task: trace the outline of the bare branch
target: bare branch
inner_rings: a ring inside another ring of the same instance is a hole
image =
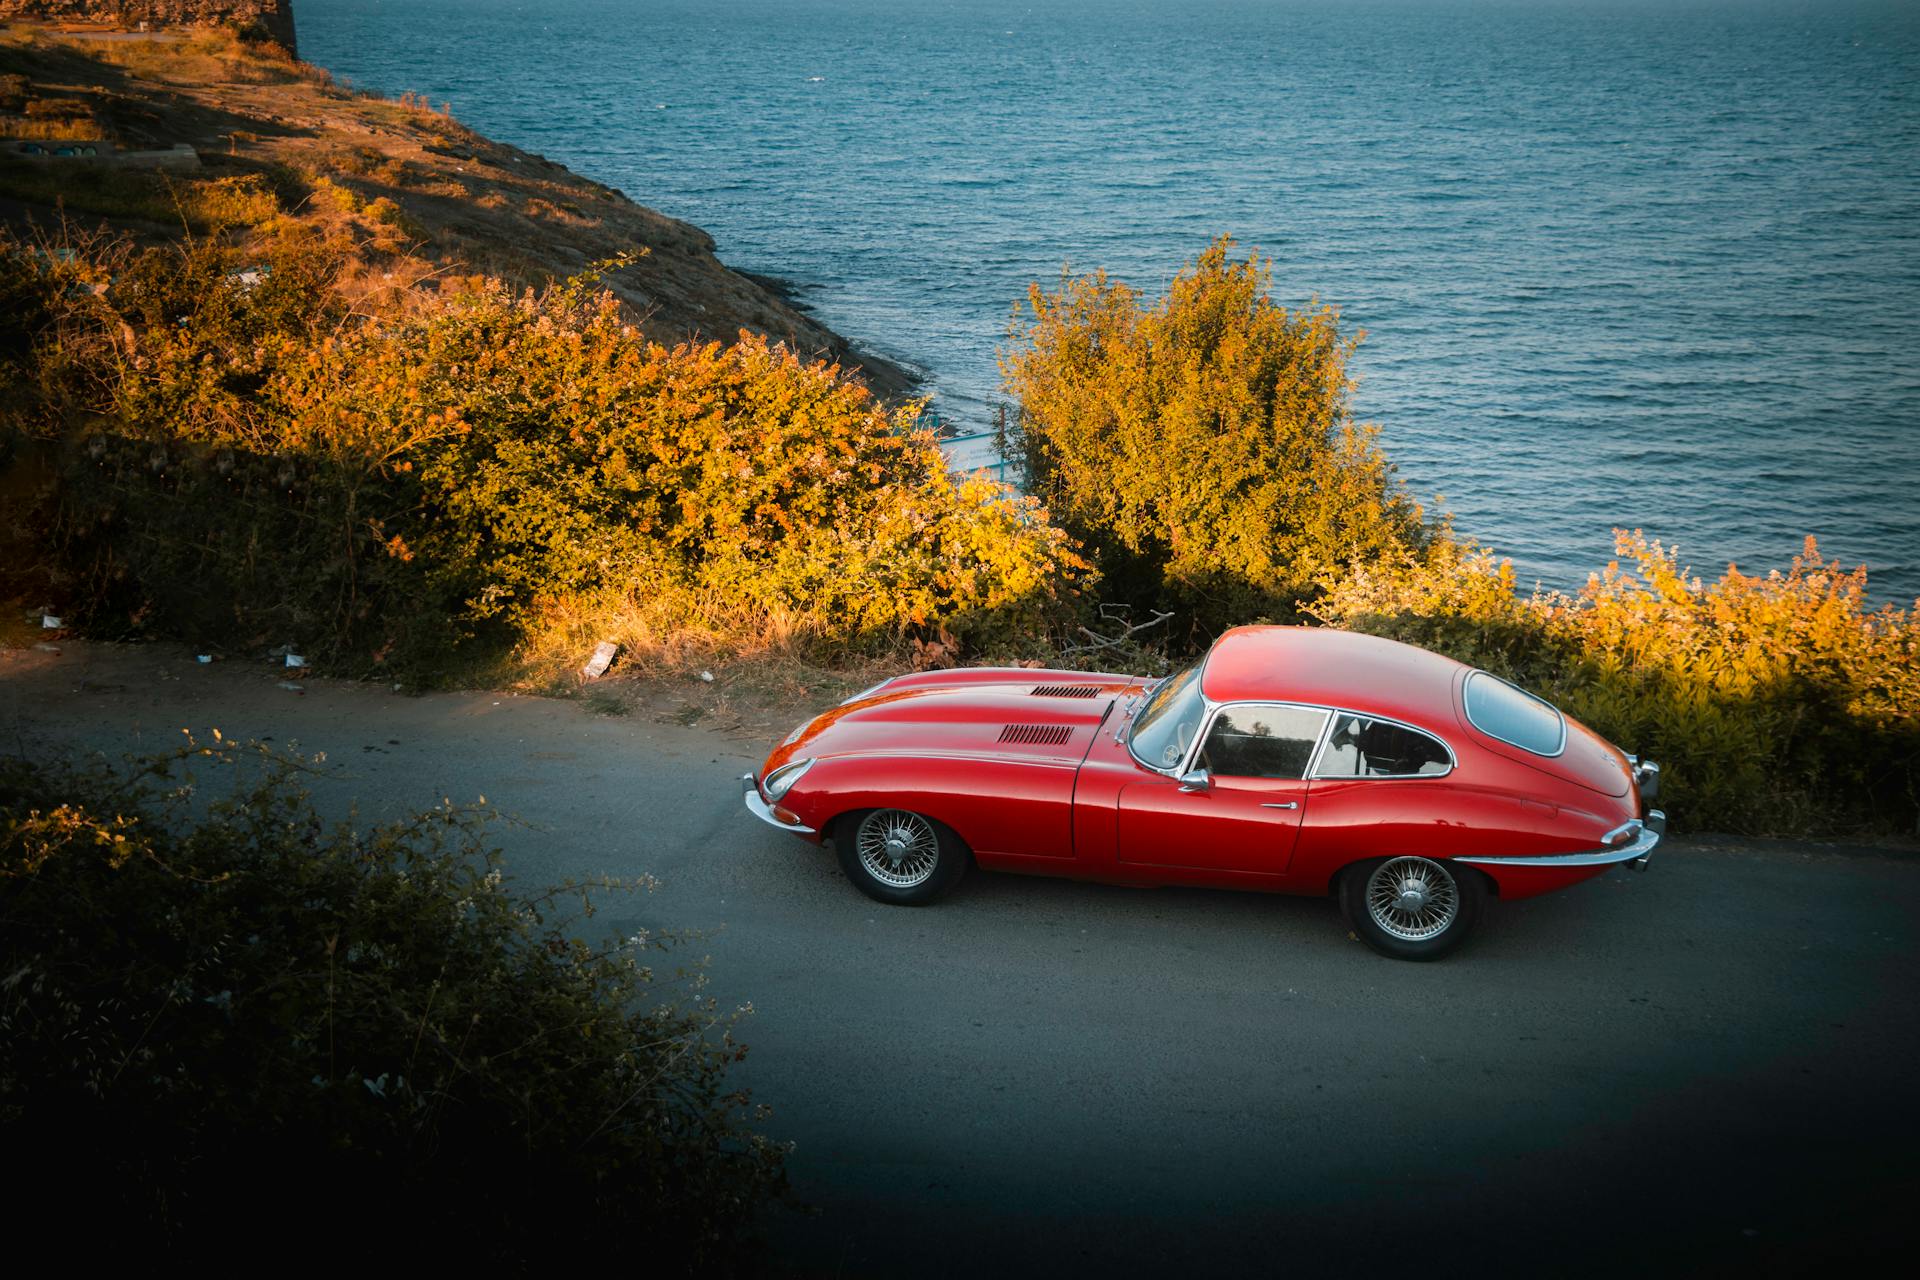
[[[1146,622],[1127,626],[1121,635],[1109,638],[1098,634],[1084,626],[1077,628],[1078,632],[1087,637],[1092,643],[1083,645],[1063,646],[1059,652],[1066,654],[1090,652],[1123,644],[1139,633],[1164,623],[1173,616],[1173,612],[1155,610],[1153,618]]]

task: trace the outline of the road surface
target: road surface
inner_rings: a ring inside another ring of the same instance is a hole
[[[188,727],[326,752],[337,773],[316,788],[327,807],[377,816],[480,795],[529,824],[503,833],[511,873],[526,881],[649,871],[664,887],[607,924],[699,929],[722,1004],[753,1003],[743,1081],[776,1110],[769,1130],[796,1143],[790,1174],[806,1209],[769,1215],[770,1269],[832,1276],[1401,1270],[1424,1276],[1528,1270],[1580,1274],[1649,1269],[1782,1274],[1875,1255],[1909,1240],[1920,1123],[1913,1084],[1920,1037],[1914,994],[1920,861],[1899,847],[1672,839],[1645,875],[1613,874],[1559,896],[1494,906],[1466,950],[1434,966],[1385,961],[1350,939],[1329,902],[1197,891],[1141,891],[973,873],[944,904],[916,911],[872,904],[843,880],[831,857],[746,816],[735,778],[761,758],[762,742],[638,716],[600,716],[578,703],[481,693],[399,696],[385,688],[307,680],[298,695],[260,663],[197,664],[176,649],[65,645],[63,653],[0,653],[0,751],[162,749]]]

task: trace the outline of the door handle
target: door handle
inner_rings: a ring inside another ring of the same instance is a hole
[[[1270,809],[1293,810],[1298,808],[1298,802],[1286,802],[1284,803],[1262,803],[1260,807]]]

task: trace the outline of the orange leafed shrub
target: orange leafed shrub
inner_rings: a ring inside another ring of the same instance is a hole
[[[404,456],[423,504],[405,542],[461,594],[473,616],[523,623],[551,608],[557,596],[610,589],[645,594],[683,590],[798,620],[802,630],[837,644],[895,641],[912,629],[941,627],[984,643],[999,633],[1045,626],[1081,563],[1034,503],[992,484],[952,478],[930,433],[916,429],[916,406],[890,411],[838,370],[744,333],[735,344],[662,346],[643,339],[606,295],[575,288],[535,298],[488,286],[396,327],[370,327],[309,349],[262,393],[271,415],[305,449],[367,449],[385,463]]]
[[[1757,578],[1732,568],[1711,585],[1685,573],[1676,553],[1636,532],[1618,534],[1619,556],[1578,595],[1516,596],[1510,564],[1472,546],[1440,548],[1424,560],[1374,566],[1336,584],[1315,610],[1323,621],[1427,645],[1527,684],[1616,743],[1662,762],[1668,807],[1685,826],[1745,831],[1912,827],[1920,794],[1920,617],[1905,609],[1869,607],[1865,569],[1846,570],[1822,558],[1812,538],[1788,569]]]
[[[347,661],[421,659],[468,636],[522,643],[554,617],[599,630],[640,602],[670,630],[676,608],[721,648],[752,649],[773,634],[827,653],[904,643],[910,633],[949,634],[977,647],[1044,630],[1061,616],[1086,567],[1035,502],[981,480],[955,480],[913,405],[891,411],[840,370],[756,338],[669,348],[649,341],[588,278],[535,297],[484,281],[395,315],[359,317],[341,302],[339,249],[291,232],[243,279],[234,253],[213,244],[135,252],[122,243],[63,257],[10,247],[9,290],[21,296],[22,390],[12,420],[63,457],[47,544],[59,548],[58,571],[98,609],[148,610],[162,622],[210,640],[296,639]]]

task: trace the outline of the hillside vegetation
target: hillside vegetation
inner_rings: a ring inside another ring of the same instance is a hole
[[[117,239],[48,245],[0,241],[0,311],[6,318],[13,470],[39,479],[13,508],[15,544],[34,551],[15,593],[42,585],[96,632],[151,627],[217,647],[293,641],[338,670],[404,672],[424,679],[532,646],[578,655],[602,636],[654,648],[694,630],[729,652],[778,642],[829,655],[897,646],[911,629],[982,645],[1044,630],[1075,587],[1081,563],[1033,502],[982,480],[953,479],[912,406],[888,411],[861,382],[749,334],[732,345],[651,342],[591,276],[535,295],[483,279],[391,314],[359,314],[343,286],[354,259],[297,222],[237,249],[218,237],[145,249]]]
[[[31,206],[0,243],[0,593],[22,605],[46,602],[99,635],[173,634],[231,652],[291,643],[334,672],[433,681],[564,680],[596,641],[614,639],[637,665],[784,658],[826,664],[1017,660],[1162,669],[1230,624],[1262,620],[1349,625],[1422,643],[1535,686],[1612,740],[1668,763],[1668,804],[1679,824],[1749,830],[1913,829],[1920,763],[1913,613],[1870,607],[1864,575],[1807,555],[1781,573],[1697,582],[1670,552],[1636,540],[1578,596],[1516,594],[1509,568],[1421,511],[1350,404],[1353,334],[1330,307],[1277,305],[1267,264],[1216,242],[1154,300],[1098,273],[1034,291],[1002,357],[1016,411],[1010,447],[1027,467],[1033,496],[949,472],[911,404],[879,398],[872,378],[760,330],[679,338],[634,292],[679,225],[462,130],[439,112],[347,94],[312,69],[219,37],[85,53],[15,32],[6,47],[33,65],[19,108],[52,98],[48,77],[79,58],[127,92],[82,98],[103,135],[130,136],[161,84],[188,85],[159,117],[212,120],[253,97],[320,113],[201,171],[64,181],[65,221]],[[1099,604],[1170,612],[1150,651],[1079,644]],[[19,193],[56,170],[8,165],[0,173]],[[677,249],[675,271],[723,267]],[[342,121],[358,121],[366,142],[341,149]],[[41,107],[40,121],[79,120],[78,109]]]
[[[354,265],[341,285],[362,308],[402,307],[480,275],[520,288],[543,288],[605,260],[622,263],[602,281],[649,336],[668,345],[687,340],[731,341],[742,328],[852,370],[881,393],[897,397],[913,390],[910,375],[881,358],[853,353],[845,342],[758,280],[724,267],[710,235],[532,153],[485,138],[415,94],[392,99],[358,92],[274,46],[214,28],[94,41],[25,22],[0,26],[0,138],[96,141],[100,152],[189,146],[188,167],[180,169],[71,160],[0,160],[0,220],[48,235],[64,225],[90,233],[107,226],[149,244],[222,230],[243,246],[257,227],[288,218],[328,232],[347,245]]]

